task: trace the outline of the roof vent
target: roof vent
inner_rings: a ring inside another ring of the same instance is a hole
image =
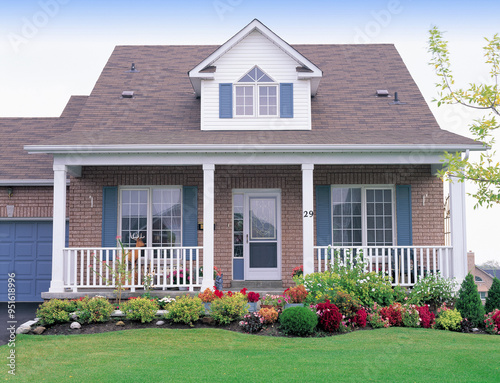
[[[376,90],[376,96],[379,97],[389,97],[389,94],[388,90]]]
[[[127,70],[126,73],[136,73],[140,72],[140,71],[136,69],[135,63],[133,63],[131,64],[131,68],[128,72]]]
[[[122,98],[133,98],[134,94],[134,91],[123,91],[122,94]]]
[[[398,93],[396,91],[394,94],[394,101],[388,104],[393,105],[403,105],[407,104],[405,102],[401,102],[398,97]]]

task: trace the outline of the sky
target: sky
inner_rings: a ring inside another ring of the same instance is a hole
[[[449,42],[452,64],[458,85],[488,80],[488,69],[483,60],[484,37],[491,37],[500,31],[500,0],[453,1],[403,0],[361,1],[329,0],[314,1],[210,0],[144,0],[140,1],[120,0],[23,0],[13,1],[1,0],[0,5],[0,117],[50,117],[59,116],[71,95],[89,95],[114,47],[120,45],[222,44],[256,17],[290,44],[317,43],[394,43],[442,128],[469,137],[468,124],[478,115],[463,107],[455,106],[438,107],[432,100],[438,95],[434,85],[437,79],[428,63],[431,57],[427,51],[428,30],[435,25],[446,32],[445,37]],[[500,262],[500,206],[490,209],[480,208],[474,209],[475,200],[467,196],[467,247],[476,253],[476,264],[492,259]],[[467,184],[466,191],[474,190]],[[499,131],[496,140],[500,142]]]

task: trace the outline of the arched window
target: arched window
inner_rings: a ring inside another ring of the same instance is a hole
[[[247,117],[258,116],[278,116],[278,84],[257,66],[254,66],[251,70],[244,75],[235,85],[235,115]]]

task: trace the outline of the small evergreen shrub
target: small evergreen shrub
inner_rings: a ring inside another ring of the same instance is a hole
[[[264,318],[260,316],[258,312],[255,312],[244,315],[243,319],[239,323],[240,326],[243,330],[244,331],[248,333],[254,333],[258,332],[263,329],[264,322]]]
[[[463,318],[467,318],[475,327],[482,327],[484,318],[484,309],[473,277],[470,272],[463,281],[458,294],[458,298],[455,306]]]
[[[420,278],[413,288],[410,294],[409,303],[421,306],[425,304],[428,304],[437,308],[443,303],[452,301],[455,297],[456,282],[452,279],[443,278],[438,274],[430,274],[423,278]]]
[[[446,310],[442,310],[439,314],[435,321],[437,328],[452,331],[460,331],[461,327],[462,317],[460,313],[457,309],[448,309]]]
[[[486,297],[485,308],[485,313],[489,313],[495,310],[496,309],[500,309],[500,281],[499,279],[495,277],[489,290],[488,291],[488,296]]]
[[[132,298],[127,301],[121,305],[121,311],[126,315],[126,319],[139,321],[139,320],[143,323],[148,323],[154,320],[159,307],[156,301],[146,298],[140,297],[138,298]]]
[[[280,321],[281,329],[285,334],[290,335],[305,336],[309,335],[313,332],[315,328],[318,323],[318,319],[315,313],[311,311],[308,307],[302,307],[299,306],[295,307],[291,307],[284,310],[280,317]]]
[[[487,333],[500,335],[500,309],[497,309],[492,312],[488,313],[485,317],[484,324],[485,322],[485,329]]]
[[[336,305],[331,303],[328,300],[324,303],[318,303],[316,306],[316,312],[318,317],[318,321],[319,327],[325,331],[330,332],[339,331],[340,329],[343,317],[339,309]]]
[[[114,311],[114,305],[109,302],[106,298],[102,297],[94,297],[90,298],[87,296],[82,300],[77,302],[77,311],[78,318],[81,322],[88,323],[101,322],[105,322],[109,320],[112,312]]]
[[[229,294],[225,295],[220,299],[216,299],[216,300],[212,302],[210,315],[214,320],[217,324],[226,325],[232,322],[241,318],[248,312],[248,308],[247,297],[240,293],[235,293],[230,295]]]
[[[70,314],[76,310],[76,301],[52,299],[41,304],[37,310],[36,315],[40,320],[40,325],[52,325],[52,324],[69,322],[71,318],[70,319]]]
[[[435,322],[435,314],[429,310],[429,305],[425,305],[420,307],[417,306],[416,308],[419,313],[420,320],[421,322],[421,326],[424,328],[431,328],[434,326]]]
[[[278,313],[274,307],[270,307],[272,308],[261,308],[258,313],[264,319],[264,323],[269,324],[275,323],[278,319]]]
[[[186,295],[170,303],[168,307],[168,312],[163,316],[167,319],[177,323],[183,323],[192,326],[194,322],[198,321],[199,319],[205,312],[203,303],[201,299],[197,297],[191,297],[188,295]]]

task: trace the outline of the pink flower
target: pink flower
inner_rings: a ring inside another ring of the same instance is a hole
[[[121,240],[122,237],[119,235],[117,235],[116,238],[117,240]]]

